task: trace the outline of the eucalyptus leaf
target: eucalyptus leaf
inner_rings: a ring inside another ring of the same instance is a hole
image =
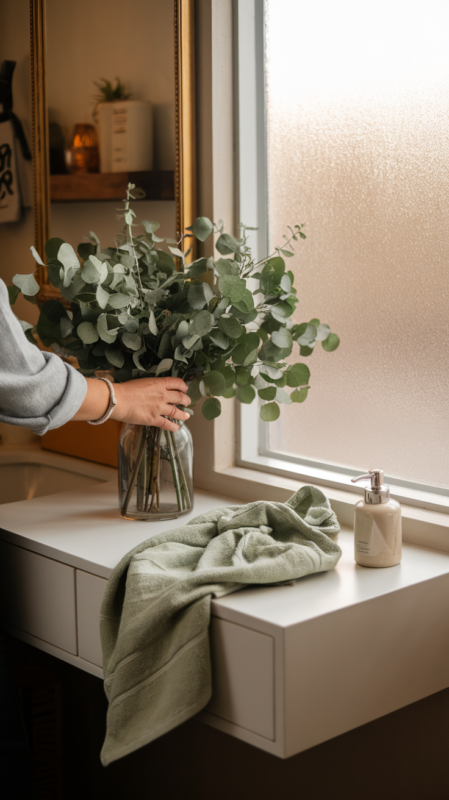
[[[322,323],[318,325],[316,339],[318,341],[324,341],[328,338],[331,331],[330,326]]]
[[[209,339],[217,346],[224,350],[228,348],[229,344],[229,340],[222,332],[217,330],[212,330],[209,335]]]
[[[219,400],[215,397],[206,399],[202,406],[202,413],[206,420],[210,421],[220,416],[221,412],[221,404]]]
[[[22,294],[27,296],[32,297],[37,294],[40,288],[39,285],[34,276],[34,274],[25,275],[19,274],[15,274],[12,279],[13,284],[22,292]]]
[[[193,232],[197,239],[203,242],[209,237],[213,230],[213,225],[210,220],[206,217],[198,217],[195,221],[192,228]]]
[[[79,270],[80,266],[79,260],[73,248],[70,244],[64,242],[58,250],[57,259],[62,265],[63,274],[61,278],[65,287],[68,287],[76,271]]]
[[[144,228],[146,232],[151,234],[158,230],[160,228],[160,224],[158,222],[152,221],[143,220],[141,224]]]
[[[96,328],[92,323],[88,322],[82,322],[77,328],[77,334],[81,340],[85,344],[90,344],[95,342],[99,340],[99,335]]]
[[[137,319],[127,314],[120,314],[118,317],[118,321],[123,325],[125,330],[129,333],[137,333],[139,328],[139,324]]]
[[[220,319],[221,315],[225,312],[229,305],[230,305],[229,298],[225,297],[223,297],[218,303],[216,307],[213,312],[215,320],[216,319]]]
[[[241,323],[234,317],[230,316],[221,316],[218,322],[219,327],[227,337],[234,339],[238,339],[241,335],[243,330]]]
[[[67,287],[62,286],[60,290],[62,295],[67,302],[72,302],[83,290],[85,286],[85,282],[83,280],[80,275],[75,275]]]
[[[271,339],[268,339],[263,345],[260,350],[259,356],[262,361],[274,362],[278,362],[285,358],[289,356],[291,352],[292,347],[286,348],[280,348],[275,345]]]
[[[146,347],[144,343],[141,348],[135,352],[133,354],[132,359],[133,357],[133,362],[138,370],[144,372],[146,371],[145,367],[141,364],[140,358],[146,351]]]
[[[293,403],[292,402],[292,401],[287,393],[283,388],[277,388],[276,390],[276,394],[275,398],[278,403],[289,404]]]
[[[269,294],[275,289],[280,286],[281,279],[285,270],[285,263],[281,257],[274,257],[267,261],[262,270],[260,281],[260,289],[265,294]]]
[[[307,385],[309,381],[310,377],[310,370],[305,364],[297,363],[290,366],[287,370],[286,375],[287,379],[287,383],[289,387],[295,387]]]
[[[175,336],[175,344],[179,344],[183,338],[187,336],[189,332],[189,324],[186,320],[182,320],[179,324]]]
[[[105,312],[98,317],[97,324],[97,330],[99,334],[101,339],[107,343],[111,344],[115,342],[118,334],[118,328],[113,329],[109,330],[108,325],[107,316]]]
[[[251,381],[251,369],[241,367],[236,369],[235,378],[235,382],[237,386],[243,386],[247,384]]]
[[[202,282],[200,283],[191,285],[188,291],[188,302],[191,307],[199,310],[209,303],[213,296],[213,292],[211,288],[207,283]]]
[[[286,319],[292,315],[294,309],[292,308],[290,304],[285,301],[282,301],[271,307],[271,315],[277,320],[284,323]]]
[[[49,262],[58,260],[57,256],[61,245],[65,243],[63,239],[56,237],[54,237],[46,242],[44,249],[47,260]]]
[[[110,294],[108,299],[108,303],[112,308],[117,309],[123,308],[129,305],[132,305],[132,299],[129,295],[121,293]]]
[[[274,421],[278,419],[280,415],[280,411],[279,407],[276,402],[271,402],[261,406],[260,411],[260,416],[263,421],[270,422]]]
[[[192,402],[192,405],[194,405],[203,397],[199,389],[199,379],[194,379],[189,383],[187,393]]]
[[[226,399],[230,399],[234,397],[236,393],[236,390],[232,387],[230,387],[223,392],[222,397]]]
[[[96,299],[99,305],[102,309],[106,308],[110,297],[109,293],[98,283],[96,291]]]
[[[309,387],[303,387],[300,389],[296,389],[291,393],[290,398],[293,403],[301,403],[305,401],[307,397],[308,393]]]
[[[216,243],[216,248],[220,254],[225,255],[233,253],[237,253],[240,251],[241,245],[234,237],[228,234],[224,233],[221,234]]]
[[[68,337],[72,332],[74,327],[72,321],[67,317],[61,317],[60,323],[61,337],[64,339]]]
[[[216,371],[211,371],[204,374],[203,379],[202,379],[209,392],[213,395],[221,395],[226,389],[226,382],[224,376],[220,372]]]
[[[248,313],[240,311],[239,309],[232,305],[231,309],[231,313],[235,315],[241,322],[246,325],[255,320],[258,314],[256,309],[255,309]]]
[[[155,336],[159,335],[158,334],[158,329],[154,313],[151,309],[149,317],[149,323],[148,321],[150,333],[154,335]]]
[[[172,349],[171,344],[172,335],[167,330],[162,336],[160,341],[158,350],[157,355],[161,360],[168,356]]]
[[[292,282],[288,274],[284,273],[282,276],[280,283],[280,287],[284,293],[290,293],[290,292],[292,288]]]
[[[281,328],[278,330],[273,332],[271,336],[271,340],[275,346],[281,349],[287,348],[291,353],[292,345],[292,337],[289,330],[285,328]]]
[[[197,334],[202,337],[208,334],[212,330],[215,321],[213,315],[209,312],[205,310],[202,310],[192,319],[189,328],[189,334]]]
[[[207,272],[208,266],[208,260],[205,258],[201,258],[189,264],[187,272],[189,277],[193,278],[197,278],[201,276]]]
[[[231,260],[222,258],[214,262],[214,267],[219,276],[223,276],[235,274],[233,268],[233,263]]]
[[[77,252],[81,259],[82,258],[83,262],[87,260],[91,255],[95,255],[96,251],[96,247],[93,243],[89,242],[81,242],[77,248]]]
[[[186,255],[178,248],[169,246],[169,249],[171,253],[177,257],[184,259],[184,255]]]
[[[181,346],[180,345],[176,347],[174,355],[174,360],[183,362],[187,364],[189,362],[188,361],[185,355],[185,352]]]
[[[191,349],[194,345],[201,337],[197,334],[193,334],[187,336],[182,339],[182,343],[183,347],[187,350]]]
[[[313,325],[309,323],[302,323],[297,330],[297,335],[295,338],[299,345],[310,346],[310,343],[315,341],[317,336],[317,328]]]
[[[140,349],[142,345],[142,341],[141,336],[137,333],[129,333],[125,331],[122,335],[122,341],[125,346],[131,350],[136,351]]]
[[[243,386],[239,386],[236,390],[236,396],[238,401],[243,403],[248,404],[252,403],[256,395],[255,389],[249,384]]]
[[[258,390],[259,397],[263,400],[267,401],[271,401],[275,399],[277,390],[275,386],[270,386],[265,388]]]
[[[18,296],[19,296],[21,289],[17,286],[8,286],[8,292],[9,300],[11,307],[16,301]]]
[[[86,283],[95,285],[104,282],[108,275],[108,271],[106,263],[102,262],[95,256],[92,254],[84,264],[81,272],[81,276]],[[64,246],[63,244],[60,249]]]
[[[173,359],[169,358],[164,358],[158,365],[156,371],[156,376],[157,376],[161,374],[170,370],[173,364]]]
[[[107,360],[115,367],[119,368],[123,367],[125,359],[123,351],[119,347],[115,347],[111,345],[105,347],[105,355]]]
[[[33,257],[38,264],[42,266],[46,266],[45,265],[34,246],[31,246],[30,249],[33,256]]]
[[[263,368],[264,372],[261,372],[262,377],[269,382],[282,378],[283,374],[282,370],[279,369],[266,364]]]
[[[233,306],[244,313],[248,313],[254,311],[254,299],[252,293],[247,289],[245,289],[241,296],[239,300],[235,300],[234,297],[229,298],[233,301]]]
[[[230,301],[234,304],[236,300],[240,300],[246,289],[246,282],[245,280],[234,275],[225,275],[219,278],[219,288],[224,296],[229,297]]]
[[[324,350],[328,352],[332,352],[337,349],[340,343],[339,337],[335,333],[330,333],[326,339],[322,342],[322,346]]]

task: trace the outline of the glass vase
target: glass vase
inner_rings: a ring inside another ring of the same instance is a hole
[[[119,496],[121,515],[128,519],[141,520],[154,520],[173,519],[189,513],[193,507],[193,446],[190,431],[184,423],[180,421],[178,431],[174,432],[166,431],[156,427],[128,424],[121,435],[119,443]]]

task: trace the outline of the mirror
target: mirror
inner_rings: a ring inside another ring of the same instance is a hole
[[[193,0],[129,0],[125,7],[117,0],[110,0],[106,7],[100,0],[80,0],[75,4],[60,3],[56,0],[31,0],[32,79],[35,242],[36,249],[43,255],[45,241],[52,236],[59,236],[75,246],[89,230],[94,230],[105,245],[112,243],[118,228],[116,209],[130,180],[147,193],[136,209],[139,218],[159,220],[164,236],[173,236],[193,222],[196,214],[193,38],[194,34]],[[49,282],[45,268],[40,268],[40,303],[58,293]],[[108,90],[102,95],[101,86]]]

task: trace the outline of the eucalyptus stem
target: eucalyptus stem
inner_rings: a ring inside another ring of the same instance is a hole
[[[173,482],[175,490],[177,501],[179,511],[183,510],[183,505],[182,492],[180,487],[179,476],[177,473],[177,465],[175,462],[174,437],[173,433],[169,431],[166,431],[166,437],[169,451],[170,455],[170,461],[172,472],[173,478]]]
[[[173,445],[175,453],[175,457],[178,469],[181,482],[181,489],[184,495],[186,506],[184,507],[191,509],[192,505],[189,491],[187,485],[184,472],[178,450],[175,437],[172,433],[173,439]]]
[[[131,478],[129,481],[128,488],[124,503],[122,509],[122,515],[126,516],[129,504],[134,488],[137,478],[138,473],[142,460],[145,448],[146,438],[146,432],[145,427],[143,427],[136,461]]]
[[[154,437],[154,444],[152,464],[152,481],[150,486],[151,500],[148,509],[148,513],[152,512],[156,501],[156,508],[159,508],[160,498],[160,447],[161,429],[158,428]]]

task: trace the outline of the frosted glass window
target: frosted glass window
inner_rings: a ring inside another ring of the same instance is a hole
[[[304,360],[311,370],[311,389],[304,405],[283,406],[279,422],[269,425],[270,449],[361,470],[379,467],[392,477],[449,488],[449,46],[449,0],[312,0],[268,0],[266,22],[267,50],[268,216],[270,246],[281,243],[286,224],[306,223],[307,241],[300,243],[288,265],[294,272],[300,300],[294,321],[303,322],[317,316],[341,336],[341,346],[335,353],[325,353],[319,344],[312,356]]]

